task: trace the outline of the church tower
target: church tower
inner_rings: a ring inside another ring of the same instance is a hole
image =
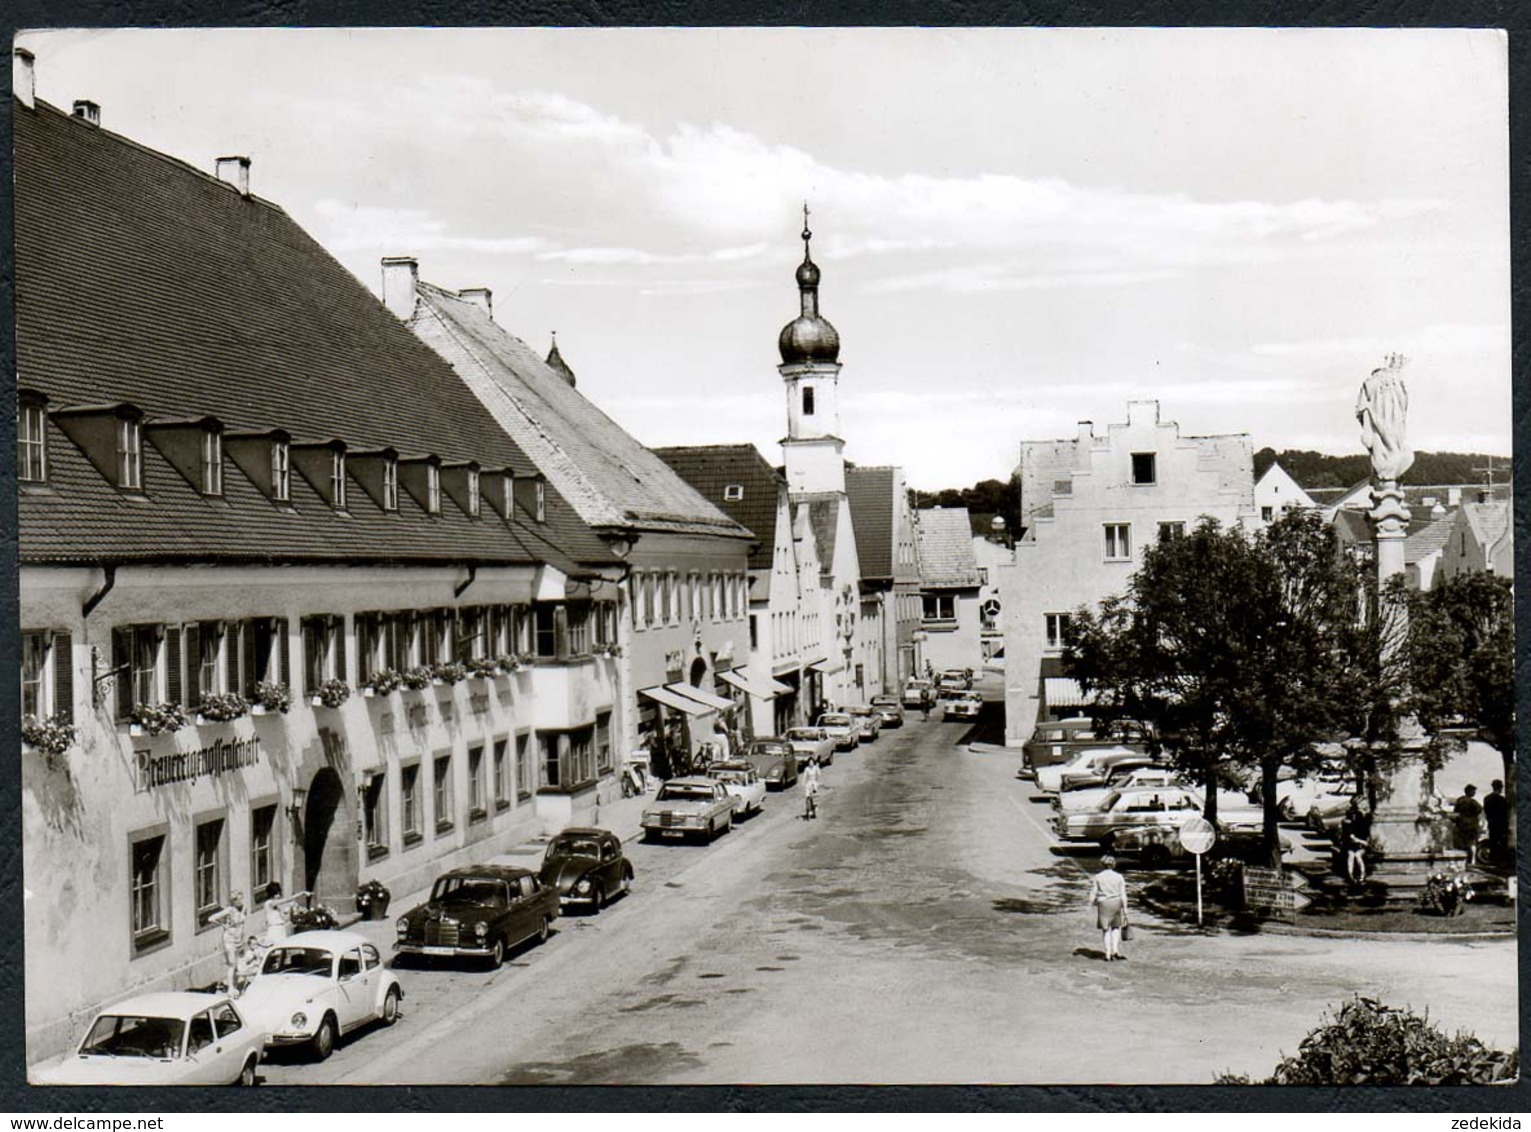
[[[778,368],[786,386],[788,434],[782,441],[788,486],[791,493],[845,492],[845,474],[838,405],[839,339],[837,331],[818,311],[819,268],[811,261],[808,210],[805,204],[802,238],[805,246],[804,259],[795,272],[801,300],[801,314],[782,329],[778,342],[782,363]]]

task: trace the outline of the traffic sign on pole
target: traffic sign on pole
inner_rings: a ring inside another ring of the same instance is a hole
[[[1197,908],[1197,925],[1202,927],[1203,917],[1202,874],[1201,856],[1209,850],[1216,840],[1216,830],[1212,823],[1201,817],[1196,817],[1188,820],[1179,827],[1178,835],[1181,845],[1194,856],[1196,876]]]

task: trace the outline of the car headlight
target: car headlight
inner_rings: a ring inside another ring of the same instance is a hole
[[[290,1022],[291,1027],[298,1029],[304,1029],[307,1025],[307,1016],[302,1012],[297,1012],[292,1015]]]
[[[589,878],[582,878],[575,884],[575,891],[582,893],[588,893],[592,887]]]
[[[396,923],[396,933],[401,936],[408,934],[410,927],[407,917],[399,919]]]
[[[473,926],[474,933],[480,939],[484,938],[488,932],[488,924],[483,921],[478,921]]]

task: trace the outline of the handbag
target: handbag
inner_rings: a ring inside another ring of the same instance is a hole
[[[1132,927],[1129,923],[1123,925],[1121,929],[1121,939],[1124,941],[1129,941],[1133,939],[1133,931]]]

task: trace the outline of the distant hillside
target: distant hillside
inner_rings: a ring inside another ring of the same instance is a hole
[[[954,488],[931,492],[917,490],[913,492],[915,504],[918,508],[943,507],[965,507],[974,515],[991,516],[995,514],[1003,515],[1011,530],[1016,529],[1019,484],[1013,479],[1009,482],[987,479],[969,488]],[[983,528],[987,531],[987,520],[983,520]]]
[[[1257,479],[1276,461],[1304,488],[1349,487],[1370,475],[1370,460],[1367,454],[1336,456],[1305,450],[1275,450],[1266,446],[1254,454],[1254,471]],[[1485,481],[1484,469],[1493,463],[1495,484],[1509,482],[1511,464],[1506,457],[1477,454],[1416,452],[1414,463],[1404,477],[1404,482],[1412,484],[1479,484]]]

